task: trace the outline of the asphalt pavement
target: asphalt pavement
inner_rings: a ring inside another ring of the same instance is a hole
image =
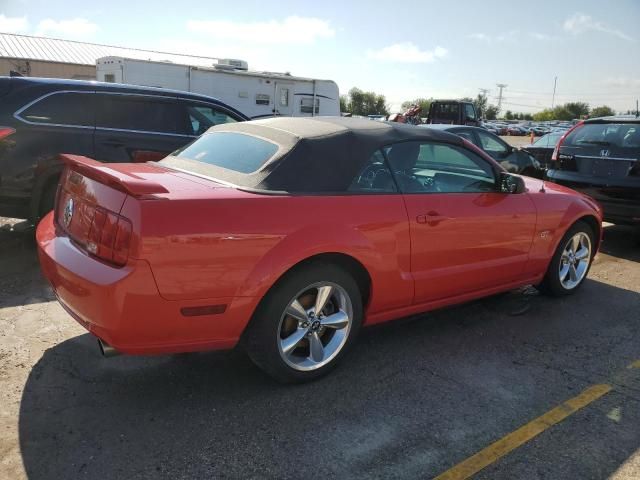
[[[357,345],[329,377],[302,386],[282,386],[269,379],[240,352],[221,352],[152,357],[100,358],[95,341],[58,306],[40,275],[30,230],[7,222],[0,232],[0,478],[43,480],[82,478],[116,479],[275,478],[432,478],[447,471],[594,385],[608,385],[611,390],[506,454],[492,458],[476,479],[640,478],[640,362],[640,308],[640,245],[637,232],[625,227],[607,226],[603,247],[583,288],[574,296],[557,300],[542,296],[528,288],[363,331]]]

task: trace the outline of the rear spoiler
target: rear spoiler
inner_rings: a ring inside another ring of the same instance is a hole
[[[84,156],[68,154],[61,154],[60,158],[67,167],[84,175],[114,188],[135,197],[151,196],[155,194],[168,193],[168,190],[163,186],[157,183],[137,176],[132,172],[127,171],[122,167],[126,164],[113,163],[105,164]],[[157,173],[158,169],[144,164],[135,164],[135,170]]]

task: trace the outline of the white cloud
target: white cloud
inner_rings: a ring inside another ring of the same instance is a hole
[[[318,18],[290,16],[282,20],[274,20],[262,22],[239,22],[227,20],[191,20],[187,22],[187,29],[192,32],[203,34],[210,37],[228,41],[231,40],[241,42],[263,44],[267,43],[274,44],[309,44],[320,38],[332,38],[336,33],[327,21]]]
[[[517,35],[519,34],[518,30],[512,30],[496,35],[491,35],[479,32],[467,35],[467,39],[468,38],[485,42],[490,43],[497,42],[501,42],[509,40],[514,40]]]
[[[8,17],[3,14],[0,14],[0,32],[5,33],[22,33],[28,30],[29,25],[26,17]]]
[[[98,25],[84,18],[72,18],[74,19],[60,20],[47,19],[40,21],[34,34],[40,36],[49,36],[49,35],[67,38],[84,38],[89,37],[96,33],[99,29]]]
[[[602,83],[608,87],[623,88],[640,88],[640,78],[618,77],[609,77]]]
[[[448,50],[442,47],[438,46],[431,50],[420,50],[420,48],[411,42],[405,42],[401,43],[396,43],[378,50],[371,50],[367,51],[367,57],[373,59],[384,61],[400,62],[405,63],[427,63],[446,56],[448,54]]]
[[[469,35],[468,34],[468,38],[477,40],[490,42],[492,38],[488,35],[483,33],[474,33]]]
[[[621,31],[613,28],[602,22],[594,20],[591,16],[581,13],[577,13],[566,19],[563,25],[564,30],[575,35],[591,31],[597,31],[612,35],[628,41],[635,41],[635,39]]]

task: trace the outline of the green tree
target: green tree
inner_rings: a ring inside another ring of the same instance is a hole
[[[508,109],[505,113],[504,118],[507,120],[512,120],[513,118],[513,113],[509,110]]]
[[[348,99],[347,95],[340,95],[339,99],[340,103],[340,111],[343,112],[348,112]]]
[[[555,115],[554,110],[550,109],[545,109],[540,112],[535,113],[533,116],[533,120],[538,121],[550,121],[555,119]]]
[[[401,106],[402,110],[405,111],[413,105],[419,105],[422,109],[422,116],[425,117],[427,116],[430,106],[433,101],[433,98],[416,98],[418,99],[403,102]]]
[[[581,118],[581,117],[589,114],[589,107],[588,103],[582,102],[570,102],[563,105],[562,107],[573,116],[569,119],[566,120],[569,120],[577,118]]]
[[[494,120],[496,119],[499,112],[497,106],[491,105],[487,105],[486,109],[484,111],[484,117],[488,120]]]
[[[348,98],[345,103],[346,109],[345,111],[350,112],[354,115],[359,115],[363,116],[372,115],[388,115],[389,113],[386,103],[386,99],[384,95],[380,95],[373,92],[365,92],[355,87],[348,92]]]
[[[604,105],[602,106],[596,107],[591,110],[590,116],[593,118],[597,117],[610,116],[615,115],[615,111],[611,108],[608,106]]]
[[[486,112],[488,105],[488,100],[486,95],[482,94],[478,94],[476,98],[473,102],[474,106],[479,117],[481,117],[482,118],[485,114],[486,116]]]

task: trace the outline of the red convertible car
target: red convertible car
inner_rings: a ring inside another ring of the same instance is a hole
[[[531,284],[557,296],[573,293],[584,281],[601,239],[601,209],[591,198],[561,186],[510,174],[477,147],[455,135],[440,131],[357,119],[321,118],[280,118],[215,126],[200,138],[158,163],[105,164],[83,157],[65,156],[66,166],[57,195],[56,207],[37,227],[40,263],[62,306],[98,339],[104,353],[150,354],[244,347],[255,363],[280,381],[307,381],[326,373],[342,358],[362,327]]]

